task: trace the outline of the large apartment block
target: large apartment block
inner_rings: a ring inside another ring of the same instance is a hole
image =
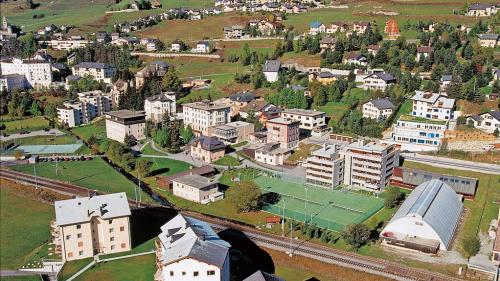
[[[13,74],[24,75],[30,87],[36,88],[43,87],[49,87],[52,82],[52,71],[50,63],[42,60],[25,60],[14,58],[9,59],[4,59],[0,61],[0,75],[6,75]]]
[[[281,117],[288,118],[300,122],[300,129],[310,131],[314,129],[322,127],[326,125],[325,116],[326,116],[325,112],[318,111],[314,110],[298,109],[286,109],[281,113]]]
[[[78,93],[78,101],[70,101],[64,102],[62,108],[57,108],[58,120],[60,124],[64,124],[70,127],[74,127],[83,124],[90,123],[94,118],[102,115],[111,110],[112,102],[110,95],[104,94],[100,91],[93,91]]]
[[[89,62],[80,62],[80,63],[72,67],[72,71],[73,75],[81,77],[88,75],[92,76],[96,81],[102,81],[106,83],[111,83],[112,78],[116,75],[116,68],[109,65],[103,63]]]
[[[291,149],[297,146],[299,141],[300,135],[300,131],[299,127],[300,125],[299,121],[294,120],[287,118],[279,117],[281,118],[275,118],[267,121],[267,132],[268,130],[267,139],[267,143],[279,143],[281,148]]]
[[[307,183],[327,188],[333,188],[341,184],[343,180],[344,170],[344,159],[339,154],[339,147],[332,145],[325,145],[320,149],[312,152],[312,156],[308,157],[305,165],[306,169],[306,179]]]
[[[209,136],[212,135],[213,127],[220,125],[227,124],[230,120],[230,107],[227,105],[221,103],[217,103],[209,101],[203,101],[191,103],[183,104],[183,117],[184,125],[190,126],[196,135],[205,135]]]
[[[412,98],[413,107],[412,108],[412,115],[418,117],[429,119],[446,120],[454,119],[455,99],[451,99],[437,93],[433,93],[420,91],[416,91],[416,94]]]
[[[369,190],[376,191],[382,191],[388,183],[395,167],[399,166],[399,148],[393,144],[383,144],[372,142],[365,144],[361,141],[357,141],[347,146],[340,152],[344,159],[344,184]]]
[[[137,140],[141,140],[145,138],[145,115],[144,111],[119,110],[117,111],[106,112],[106,130],[107,138],[115,140],[119,142],[123,143],[126,135],[132,136]]]
[[[441,120],[434,120],[408,115],[403,115],[397,122],[394,128],[392,140],[398,143],[416,145],[419,147],[425,146],[437,149],[441,144],[447,128],[447,121]]]
[[[131,250],[130,220],[131,213],[126,195],[123,191],[119,193],[57,201],[55,203],[56,222],[53,226],[54,241],[57,247],[61,247],[62,257],[65,261],[75,260],[92,257],[97,254],[108,254],[121,252]]]

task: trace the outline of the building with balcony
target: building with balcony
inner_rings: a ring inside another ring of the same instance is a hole
[[[152,96],[146,98],[144,102],[144,108],[146,116],[146,120],[150,120],[154,123],[161,122],[165,116],[171,116],[175,115],[176,111],[176,94],[173,92],[167,92]]]
[[[118,193],[88,197],[83,197],[66,200],[56,201],[54,205],[56,215],[55,228],[55,232],[59,238],[55,240],[57,246],[61,248],[62,256],[63,260],[68,261],[92,257],[97,254],[109,254],[127,251],[131,249],[130,219],[131,213],[125,192]]]
[[[5,59],[0,60],[0,71],[1,75],[10,75],[15,74],[24,76],[27,82],[28,86],[33,88],[48,87],[52,84],[52,71],[50,62],[42,60],[26,60],[15,58]]]
[[[64,102],[62,107],[57,109],[58,122],[63,125],[67,125],[69,127],[74,127],[83,124],[89,124],[95,117],[102,116],[106,112],[111,111],[112,99],[110,95],[102,93],[102,91],[97,90],[95,91],[91,91],[78,93],[78,100]]]
[[[394,127],[392,138],[393,141],[397,143],[402,144],[410,150],[437,150],[441,144],[446,130],[448,121],[427,119],[421,117],[417,117],[409,115],[402,115]]]
[[[363,118],[367,118],[379,120],[384,120],[388,118],[392,114],[394,109],[396,108],[388,98],[381,98],[379,99],[375,99],[369,101],[362,105]]]
[[[208,136],[212,135],[213,127],[220,125],[227,124],[230,120],[230,106],[225,104],[221,102],[201,101],[202,102],[195,102],[191,103],[183,104],[183,120],[185,126],[191,126],[192,130],[197,136],[204,135]]]
[[[72,67],[72,71],[73,75],[81,77],[88,75],[92,76],[96,81],[102,81],[106,83],[110,83],[116,73],[116,68],[109,65],[103,63],[89,62],[81,62]]]
[[[174,195],[185,199],[191,201],[203,204],[206,204],[210,202],[214,202],[218,200],[223,199],[223,193],[218,191],[218,182],[206,177],[194,174],[189,174],[177,178],[172,181],[172,189]]]
[[[224,158],[226,145],[221,141],[215,137],[210,137],[202,135],[191,142],[190,147],[190,153],[192,157],[199,159],[207,163],[211,163],[218,160],[223,157]]]
[[[144,111],[119,110],[117,111],[106,112],[106,130],[107,138],[123,143],[126,135],[133,136],[137,141],[141,140],[145,138],[145,115]]]
[[[382,191],[389,182],[392,175],[394,167],[399,166],[399,148],[393,144],[386,144],[373,142],[365,143],[360,140],[349,145],[339,152],[344,159],[344,172],[343,183],[347,185],[373,191]]]
[[[291,149],[283,148],[280,143],[275,142],[271,143],[267,143],[260,148],[255,150],[255,161],[272,166],[283,165],[284,161],[291,155]]]
[[[391,85],[396,83],[396,80],[391,74],[383,72],[375,72],[363,78],[363,83],[362,88],[366,90],[370,89],[371,90],[376,90],[385,91],[387,87]]]
[[[288,118],[299,122],[299,128],[303,131],[309,132],[314,129],[322,127],[326,125],[325,116],[326,116],[325,112],[313,110],[299,109],[286,109],[279,115],[284,118]]]
[[[161,232],[156,243],[156,257],[157,271],[154,277],[154,281],[185,280],[224,281],[230,281],[230,255],[229,257],[230,244],[220,238],[210,226],[205,222],[179,214],[161,227]]]
[[[267,121],[267,143],[279,143],[280,147],[286,149],[290,149],[295,148],[298,144],[300,136],[299,122],[288,118],[279,117],[281,118],[275,118]]]
[[[418,117],[429,119],[446,120],[450,120],[455,118],[454,114],[455,104],[455,99],[450,99],[443,95],[437,93],[433,93],[420,91],[415,91],[415,94],[412,98],[412,115]]]
[[[213,134],[216,137],[226,143],[238,143],[250,140],[250,135],[254,133],[254,124],[241,121],[236,121],[234,122],[228,123],[224,125],[221,125],[214,127]]]
[[[306,168],[306,182],[310,184],[326,188],[333,188],[341,184],[343,180],[344,170],[344,159],[339,154],[339,148],[335,145],[329,145],[325,144],[322,148],[312,152],[311,156],[307,158],[305,166]]]

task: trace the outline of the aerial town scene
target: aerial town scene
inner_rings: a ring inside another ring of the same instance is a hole
[[[0,281],[368,281],[500,281],[500,4],[499,0],[201,0],[0,0]]]

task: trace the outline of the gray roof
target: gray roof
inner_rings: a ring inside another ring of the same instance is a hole
[[[395,107],[392,103],[388,98],[382,98],[378,99],[372,100],[370,101],[377,109],[381,110],[388,109],[395,109]]]
[[[386,82],[395,82],[396,79],[390,74],[385,72],[377,72],[373,73],[364,78],[365,79],[370,78],[368,77],[376,76],[381,79],[385,81]]]
[[[500,110],[495,110],[497,111],[491,111],[486,113],[480,114],[482,115],[489,114],[494,118],[499,121],[500,121]]]
[[[112,66],[103,63],[93,62],[81,62],[74,66],[76,68],[90,68],[101,69],[112,68]]]
[[[452,75],[442,75],[441,80],[442,81],[451,81],[452,79]]]
[[[425,222],[433,229],[447,249],[450,245],[456,227],[459,221],[463,207],[463,205],[460,198],[450,186],[439,180],[434,179],[418,185],[404,202],[388,224],[388,226],[398,220],[416,216],[421,218]],[[406,230],[411,233],[411,229]]]
[[[119,118],[126,118],[141,117],[145,117],[145,112],[143,111],[135,111],[124,109],[125,110],[120,110],[107,112],[104,114],[111,116]]]
[[[167,93],[162,93],[160,94],[147,97],[146,98],[148,101],[153,102],[155,101],[166,102],[170,101],[173,102],[167,95]],[[171,92],[168,94],[176,94],[172,92]]]
[[[274,275],[269,273],[264,272],[260,270],[257,271],[243,280],[244,281],[285,281],[285,280]]]
[[[479,39],[490,40],[498,40],[499,36],[498,34],[480,34],[478,35]]]
[[[312,117],[320,115],[325,115],[326,113],[322,111],[313,110],[303,109],[293,108],[289,108],[291,109],[285,109],[283,112],[283,113],[299,115]]]
[[[211,136],[212,137],[204,136],[203,135],[194,139],[192,142],[193,145],[198,145],[196,144],[201,143],[201,147],[205,150],[210,150],[208,151],[223,149],[227,146],[221,141],[218,138]]]
[[[492,7],[492,4],[482,3],[474,3],[469,6],[469,10],[485,10],[490,7]]]
[[[161,227],[161,233],[159,236],[163,249],[163,264],[170,264],[186,258],[190,258],[222,268],[228,255],[230,244],[220,238],[207,223],[193,218],[179,214]]]
[[[200,175],[194,174],[188,174],[177,178],[173,180],[173,182],[177,182],[193,187],[197,189],[202,189],[206,187],[212,186],[218,182],[213,181],[209,178]]]
[[[229,97],[231,101],[245,102],[249,102],[255,99],[255,95],[253,93],[249,92],[240,92],[233,94]]]
[[[130,216],[131,214],[127,198],[125,192],[118,193],[96,196],[90,197],[86,197],[57,201],[55,202],[56,222],[58,226],[88,222],[94,216],[98,216],[104,219],[108,219],[126,216]]]
[[[263,72],[277,72],[279,71],[281,66],[281,62],[278,60],[267,60],[264,65]]]

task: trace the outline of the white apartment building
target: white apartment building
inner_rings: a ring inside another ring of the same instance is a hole
[[[493,133],[496,129],[500,130],[500,110],[495,110],[497,111],[492,111],[478,115],[470,116],[467,120],[467,124],[469,124],[473,126],[478,129],[488,133]]]
[[[83,197],[55,202],[55,207],[56,219],[54,227],[54,241],[57,247],[61,248],[62,256],[63,260],[68,261],[92,257],[97,254],[108,254],[129,251],[131,247],[130,220],[131,213],[125,192],[118,193],[89,197]]]
[[[45,45],[49,48],[57,50],[64,50],[68,51],[74,49],[83,48],[87,45],[90,44],[90,40],[78,39],[74,39],[76,40],[70,39],[66,39],[68,40],[55,40],[41,41],[40,44]]]
[[[106,112],[110,111],[112,106],[112,99],[110,95],[101,93],[101,91],[98,90],[92,91],[78,93],[78,101],[65,101],[62,108],[57,108],[58,120],[60,124],[65,124],[70,127],[74,127],[83,124],[90,123],[94,118],[102,115]]]
[[[383,72],[374,72],[363,79],[363,83],[362,88],[366,90],[370,89],[371,90],[378,90],[385,91],[388,86],[396,83],[396,80],[391,74]]]
[[[382,99],[378,99],[372,100],[367,102],[362,106],[363,118],[367,118],[379,120],[384,120],[388,118],[393,112],[395,108],[395,107],[392,103],[388,98],[380,98]]]
[[[469,16],[480,17],[484,17],[494,15],[498,12],[495,5],[486,3],[474,3],[469,6],[467,14]]]
[[[202,176],[193,174],[189,174],[177,178],[172,181],[173,185],[173,193],[174,195],[197,203],[206,204],[210,202],[214,202],[218,200],[223,199],[223,193],[218,191],[218,182]]]
[[[394,128],[392,140],[404,146],[408,150],[437,150],[441,144],[446,130],[448,121],[442,120],[435,120],[422,118],[409,115],[403,115],[397,122]]]
[[[92,76],[95,80],[100,81],[107,83],[111,83],[112,78],[116,75],[116,68],[109,65],[102,63],[86,62],[82,62],[72,67],[72,71],[73,75],[81,77],[88,75]]]
[[[220,103],[208,101],[202,101],[191,103],[183,104],[183,117],[184,125],[187,126],[189,125],[197,136],[202,135],[210,136],[212,133],[213,127],[220,125],[227,124],[230,120],[230,106]]]
[[[195,48],[192,49],[192,52],[195,53],[210,53],[211,51],[210,45],[208,41],[201,41],[197,43]]]
[[[446,120],[454,119],[455,99],[451,99],[437,93],[433,93],[420,91],[415,91],[416,94],[412,97],[413,104],[412,113],[413,116],[429,119]]]
[[[269,142],[260,148],[255,151],[255,161],[272,166],[283,165],[285,160],[291,155],[291,150],[280,146],[280,143],[274,142]]]
[[[115,111],[106,112],[106,130],[107,138],[123,143],[126,135],[133,136],[137,141],[141,140],[145,138],[145,115],[144,111],[119,110]]]
[[[392,176],[394,167],[399,166],[399,148],[393,144],[386,144],[371,142],[366,144],[362,141],[358,141],[347,146],[339,152],[344,159],[344,184],[373,191],[382,191],[389,182],[390,177]]]
[[[326,188],[333,188],[339,185],[343,182],[344,168],[344,160],[338,153],[339,148],[334,145],[329,145],[325,144],[322,148],[312,152],[312,156],[308,157],[305,165],[306,169],[306,182],[315,185]]]
[[[173,92],[166,92],[157,95],[151,96],[146,98],[144,102],[144,108],[146,115],[146,120],[150,120],[154,123],[162,121],[164,116],[167,115],[171,116],[175,115],[176,111],[176,94]]]
[[[179,214],[161,227],[161,233],[159,236],[159,240],[156,244],[156,257],[157,271],[154,277],[154,281],[189,281],[193,280],[208,281],[230,281],[230,256],[229,254],[230,244],[220,238],[207,223],[193,218]]]
[[[24,75],[30,87],[35,88],[45,87],[49,87],[52,83],[52,74],[51,67],[50,63],[42,60],[24,60],[16,58],[12,58],[10,59],[5,59],[0,61],[0,73],[3,75],[16,74],[20,75]]]
[[[326,126],[326,122],[325,118],[326,116],[325,112],[313,110],[299,109],[285,109],[280,115],[284,118],[288,118],[300,122],[299,128],[302,130],[310,131],[314,129],[319,128]]]

